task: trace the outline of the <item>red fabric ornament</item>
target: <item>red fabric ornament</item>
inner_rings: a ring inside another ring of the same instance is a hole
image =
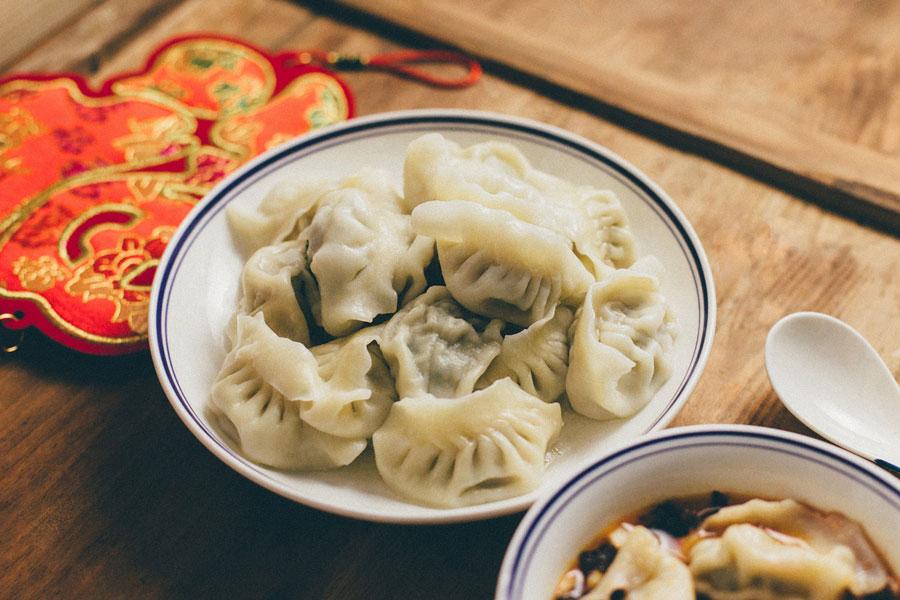
[[[209,34],[175,38],[153,52],[143,70],[113,77],[94,92],[78,74],[18,75],[0,80],[0,325],[18,329],[33,326],[58,342],[79,351],[96,354],[118,354],[143,349],[146,343],[147,309],[152,278],[167,241],[189,210],[217,181],[255,155],[304,132],[352,117],[353,101],[347,86],[327,69],[298,61],[296,52],[272,55],[239,40]]]

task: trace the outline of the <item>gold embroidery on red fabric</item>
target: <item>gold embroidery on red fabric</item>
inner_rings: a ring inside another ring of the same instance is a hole
[[[349,108],[343,88],[332,78],[319,73],[311,73],[296,79],[286,90],[292,90],[295,86],[300,87],[304,86],[319,87],[320,91],[319,102],[306,111],[305,116],[313,129],[325,126],[349,118]]]
[[[189,157],[199,146],[199,141],[170,155],[146,160],[139,160],[98,168],[58,181],[20,204],[7,215],[0,223],[0,249],[2,249],[25,219],[44,204],[53,195],[70,188],[87,184],[113,176],[118,173],[141,170],[171,161]],[[112,96],[104,98],[94,98],[84,95],[78,87],[71,79],[60,78],[46,81],[32,81],[16,80],[0,85],[0,97],[14,95],[19,92],[36,92],[46,89],[63,88],[75,103],[94,108],[110,106],[123,103],[137,101],[154,104],[177,114],[184,124],[180,129],[196,131],[197,122],[193,115],[182,106],[168,98],[163,97],[150,99]]]
[[[40,133],[41,129],[40,125],[33,115],[19,107],[16,106],[3,113],[0,113],[0,156],[7,151],[19,146],[27,137]]]
[[[127,321],[129,326],[137,334],[129,336],[106,336],[87,331],[62,318],[56,310],[45,297],[31,290],[9,290],[0,282],[0,298],[27,299],[35,303],[43,315],[65,333],[91,342],[107,345],[129,345],[145,339],[147,321],[146,310],[149,300],[149,289],[137,302],[119,297],[142,290],[137,285],[116,293],[111,281],[104,276],[90,273],[89,269],[97,259],[91,260],[81,266],[82,275],[67,273],[68,282],[64,288],[66,292],[84,298],[85,292],[92,298],[105,298],[115,305],[115,315],[113,322]],[[106,178],[96,177],[74,178],[41,194],[45,201],[54,194],[91,182],[109,182],[141,180],[156,180],[172,182],[160,188],[160,196],[168,199],[195,202],[199,196],[184,191],[191,188],[178,181],[193,175],[182,173],[135,173],[114,175]],[[177,227],[164,224],[154,229],[149,240],[166,244]],[[102,259],[107,260],[119,250],[113,247],[107,250]],[[145,270],[142,263],[158,260],[151,258],[131,266]],[[0,242],[0,250],[11,235],[9,231]],[[76,286],[70,287],[76,278],[81,279]],[[131,280],[141,273],[131,273]],[[106,270],[112,274],[119,269]]]
[[[238,66],[238,61],[242,60],[256,67],[261,71],[262,77],[255,94],[240,101],[237,112],[241,112],[265,105],[274,91],[276,83],[276,74],[268,60],[257,52],[244,46],[224,40],[208,39],[184,41],[165,50],[155,61],[148,72],[144,75],[119,81],[111,87],[114,92],[121,95],[153,98],[182,99],[186,94],[171,95],[156,82],[153,77],[156,72],[165,67],[169,67],[176,71],[203,74],[216,66],[228,71],[234,71]],[[200,118],[214,120],[218,118],[224,107],[220,104],[215,110],[201,107],[184,105],[193,114]],[[211,97],[219,99],[219,93],[210,93]]]
[[[295,138],[296,136],[288,134],[277,133],[268,140],[265,145],[266,150],[268,150],[287,142]]]
[[[4,154],[18,147],[29,136],[36,135],[42,131],[40,125],[32,115],[20,107],[14,107],[4,113],[0,113],[0,181],[5,174],[22,174],[27,173],[28,169],[22,166],[23,159],[19,157],[3,159]]]
[[[24,289],[35,292],[42,292],[51,288],[59,281],[66,279],[71,274],[50,256],[39,256],[35,258],[21,255],[12,265],[13,271]]]
[[[138,284],[133,283],[134,280],[141,276],[150,269],[154,269],[159,265],[159,260],[148,260],[126,274],[122,279],[119,286],[126,291],[150,293],[152,285]]]
[[[148,244],[157,241],[165,244],[171,237],[173,227],[161,227],[154,230],[154,236],[147,240],[129,236],[123,237],[115,247],[103,249],[96,253],[91,260],[76,269],[63,288],[71,295],[79,296],[84,303],[97,299],[107,300],[113,304],[114,312],[110,322],[127,322],[132,331],[138,334],[146,334],[146,313],[149,298],[150,286],[122,285],[122,283],[130,283],[137,277],[158,264],[158,257],[154,257],[147,249]]]
[[[0,251],[5,246],[24,221],[33,213],[42,206],[53,196],[64,191],[81,186],[108,181],[118,176],[130,176],[130,171],[154,166],[160,162],[156,162],[136,164],[124,164],[98,168],[89,171],[57,182],[21,204],[12,211],[9,216],[0,223]],[[187,159],[189,165],[193,164],[190,160],[191,154],[188,150],[169,157],[170,160]],[[163,176],[175,179],[186,178],[184,173],[165,173]]]
[[[115,200],[141,202],[163,199],[193,204],[221,178],[260,150],[255,141],[267,126],[264,111],[295,96],[313,92],[317,96],[311,107],[296,116],[299,134],[303,122],[313,129],[348,118],[350,109],[342,87],[330,76],[312,72],[295,79],[273,100],[276,76],[268,59],[248,47],[222,40],[199,39],[181,42],[164,51],[146,74],[114,82],[112,95],[100,99],[83,95],[75,82],[66,78],[44,81],[13,81],[0,86],[0,98],[16,100],[17,94],[63,88],[74,103],[87,107],[103,107],[132,102],[143,102],[172,112],[167,116],[128,122],[131,133],[111,142],[125,155],[126,163],[100,167],[58,181],[18,205],[0,224],[0,252],[29,217],[55,195],[80,187],[109,182],[124,182],[131,196]],[[23,290],[8,290],[0,280],[0,298],[29,299],[59,330],[86,341],[106,345],[131,345],[146,338],[151,274],[176,226],[156,227],[149,237],[124,234],[115,248],[95,249],[88,240],[102,229],[126,229],[135,223],[107,222],[80,232],[78,261],[71,261],[68,243],[73,233],[93,216],[110,209],[132,211],[136,218],[143,213],[133,204],[103,204],[82,213],[65,228],[58,247],[59,255],[71,268],[51,256],[19,257],[12,268]],[[85,302],[101,298],[113,303],[112,323],[126,322],[135,335],[111,336],[88,332],[64,319],[41,293],[52,288],[65,280],[64,290]],[[216,66],[234,74],[206,87],[197,97],[207,94],[206,106],[217,105],[215,110],[178,103],[193,92],[172,81],[152,79],[165,65],[179,72],[207,73]],[[36,132],[39,122],[14,114],[15,107],[0,120],[0,174],[25,168],[20,158],[4,158],[5,151]],[[216,120],[210,132],[211,145],[202,145],[197,135],[197,117]],[[293,138],[295,134],[267,131],[266,148]],[[184,170],[176,172],[146,170],[183,160]],[[261,120],[252,120],[258,112]]]
[[[106,229],[118,229],[125,230],[131,227],[137,219],[144,215],[143,211],[133,206],[122,204],[107,203],[92,207],[80,214],[67,225],[60,236],[57,250],[60,257],[67,266],[74,267],[76,262],[82,262],[73,260],[69,253],[68,247],[73,233],[85,223],[100,214],[110,212],[131,214],[131,218],[127,222],[119,223],[102,223],[88,229],[80,234],[80,239],[76,240],[82,257],[86,257],[92,254],[88,241],[96,232]]]
[[[313,129],[336,123],[349,117],[349,106],[343,88],[330,76],[315,72],[302,75],[296,79],[261,109],[268,112],[273,110],[279,105],[310,92],[317,94],[317,100],[298,122],[306,122]],[[249,157],[256,144],[257,137],[263,129],[263,123],[250,119],[254,114],[216,121],[210,132],[210,139],[216,145],[242,157]],[[292,139],[295,135],[287,135],[280,134],[281,141]],[[264,147],[269,148],[275,145],[271,141]]]
[[[218,101],[220,108],[217,119],[227,118],[236,114],[247,114],[265,105],[270,94],[269,90],[264,89],[265,83],[251,77],[243,77],[234,82],[213,82],[207,88],[207,93]]]
[[[49,80],[38,81],[22,80],[14,80],[0,85],[0,98],[7,96],[14,96],[16,92],[24,91],[29,92],[39,92],[45,89],[61,88],[65,90],[73,101],[84,106],[95,108],[100,108],[137,100],[165,108],[181,115],[196,126],[196,118],[186,107],[171,98],[161,94],[150,98],[140,97],[134,94],[118,95],[113,95],[102,97],[93,97],[84,95],[78,86],[73,80],[66,78],[60,78]]]
[[[177,115],[169,115],[158,119],[152,119],[141,121],[130,119],[128,123],[131,134],[113,140],[112,145],[117,148],[122,150],[127,161],[131,163],[152,160],[161,160],[178,153],[183,148],[190,148],[194,152],[201,144],[195,133],[195,124],[187,123]]]
[[[234,119],[229,119],[215,123],[211,132],[211,136],[216,144],[242,157],[249,157],[257,137],[263,129],[263,124],[257,121],[242,121]]]

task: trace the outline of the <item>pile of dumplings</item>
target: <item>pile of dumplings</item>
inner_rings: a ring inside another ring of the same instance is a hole
[[[342,181],[287,182],[273,189],[254,212],[232,207],[227,214],[235,240],[248,259],[242,273],[240,299],[227,333],[230,348],[212,391],[210,409],[249,460],[290,471],[332,469],[351,464],[372,441],[377,470],[391,489],[412,502],[439,507],[459,507],[514,497],[536,489],[544,472],[547,453],[561,432],[565,397],[573,410],[595,419],[624,419],[642,408],[669,376],[668,357],[675,335],[674,319],[659,289],[659,264],[653,256],[636,260],[635,243],[620,202],[611,192],[576,186],[532,167],[522,153],[507,143],[487,142],[464,148],[438,134],[427,134],[409,144],[404,164],[402,196],[389,173],[368,169]]]

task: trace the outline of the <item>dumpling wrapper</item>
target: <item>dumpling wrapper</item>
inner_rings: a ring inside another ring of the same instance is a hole
[[[530,492],[538,486],[545,467],[545,454],[558,435],[562,425],[560,404],[544,402],[525,392],[509,379],[503,379],[482,390],[454,399],[439,398],[429,395],[401,400],[393,405],[385,423],[373,436],[376,464],[384,481],[399,494],[421,504],[439,507],[459,507],[501,500]]]
[[[565,383],[569,357],[568,329],[574,318],[574,310],[570,307],[561,305],[556,307],[553,313],[517,333],[505,336],[502,342],[500,352],[483,376],[479,379],[477,387],[482,388],[504,377],[509,377],[527,392],[547,402],[556,401],[565,391]]]
[[[578,186],[533,168],[525,156],[512,144],[490,141],[464,148],[436,133],[419,137],[409,145],[404,165],[404,207],[409,213],[422,203],[434,200],[461,200],[475,202],[487,208],[507,211],[521,221],[550,229],[572,241],[575,252],[596,277],[600,278],[613,268],[629,267],[636,257],[635,244],[624,209],[614,193],[585,186]]]
[[[210,406],[236,438],[244,455],[253,461],[279,468],[320,470],[333,468],[349,464],[366,448],[366,438],[348,438],[331,435],[318,430],[301,419],[301,401],[313,401],[324,393],[323,383],[316,370],[316,359],[303,344],[279,337],[268,328],[261,313],[254,316],[241,316],[237,318],[235,347],[228,353],[211,391]]]
[[[485,316],[497,318],[526,327],[550,313],[560,301],[577,304],[595,279],[573,252],[571,242],[554,231],[519,220],[506,211],[488,208],[474,202],[458,201],[439,201],[422,203],[412,212],[412,226],[416,232],[436,240],[439,260],[446,285],[455,299],[468,309]]]
[[[386,325],[380,343],[381,350],[391,367],[398,393],[401,398],[430,394],[442,397],[457,397],[472,392],[477,381],[500,351],[502,322],[495,320],[491,321],[470,313],[460,306],[443,286],[432,286],[427,291],[394,315]]]
[[[658,279],[653,273],[660,267],[655,257],[644,257],[629,269],[617,270],[605,279],[592,285],[577,315],[573,329],[566,384],[567,394],[573,408],[582,415],[599,420],[629,417],[645,406],[670,375],[669,356],[676,334],[674,319],[665,299],[660,292]]]
[[[826,554],[802,545],[793,545],[777,539],[765,530],[749,524],[739,524],[728,527],[720,537],[700,541],[691,549],[690,568],[696,579],[697,589],[714,600],[779,600],[783,599],[802,600],[839,600],[853,582],[853,555],[846,547],[837,547]]]
[[[633,528],[626,536],[613,561],[598,583],[582,600],[610,600],[616,591],[624,591],[628,600],[695,600],[693,580],[687,566],[662,546],[656,536],[649,529],[639,526]]]
[[[248,257],[262,247],[294,239],[310,222],[316,206],[321,197],[338,186],[335,182],[326,180],[318,181],[304,181],[286,180],[278,183],[266,194],[257,209],[248,209],[234,204],[227,207],[225,213],[232,235],[239,250],[243,256]]]
[[[309,329],[306,317],[300,305],[300,295],[295,283],[307,267],[307,261],[305,251],[302,245],[294,241],[289,241],[269,246],[265,246],[256,251],[245,264],[241,276],[241,295],[236,312],[229,325],[227,333],[230,340],[234,342],[236,322],[239,315],[254,315],[261,312],[267,325],[278,335],[308,345],[310,341]]]
[[[324,384],[321,395],[308,401],[301,401],[300,415],[303,420],[325,433],[348,438],[368,438],[386,419],[391,406],[397,398],[389,368],[378,346],[383,326],[364,328],[352,335],[310,348],[317,363],[317,371]]]
[[[368,186],[345,186],[323,196],[309,226],[299,235],[308,241],[307,251],[311,273],[316,279],[319,298],[316,317],[327,332],[335,337],[345,335],[371,322],[380,315],[393,313],[403,304],[420,293],[426,287],[425,270],[435,251],[432,239],[413,233],[409,216],[400,212],[397,196],[388,178],[368,182]]]
[[[837,513],[822,513],[790,499],[775,502],[755,499],[742,504],[723,508],[702,523],[702,530],[721,535],[697,541],[690,550],[690,567],[698,582],[698,590],[708,594],[715,600],[731,600],[751,597],[763,600],[788,597],[821,600],[838,599],[847,591],[862,596],[880,591],[888,584],[888,573],[858,524]]]

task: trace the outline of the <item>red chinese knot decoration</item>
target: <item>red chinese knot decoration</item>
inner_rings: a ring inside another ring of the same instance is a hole
[[[79,75],[21,75],[0,80],[0,314],[15,314],[14,328],[36,327],[49,337],[75,350],[96,354],[120,354],[145,348],[150,287],[160,256],[181,219],[216,182],[250,158],[301,133],[350,118],[353,108],[350,93],[344,84],[326,69],[296,61],[297,53],[272,55],[238,40],[206,35],[176,38],[153,53],[142,71],[115,77],[93,92]]]

